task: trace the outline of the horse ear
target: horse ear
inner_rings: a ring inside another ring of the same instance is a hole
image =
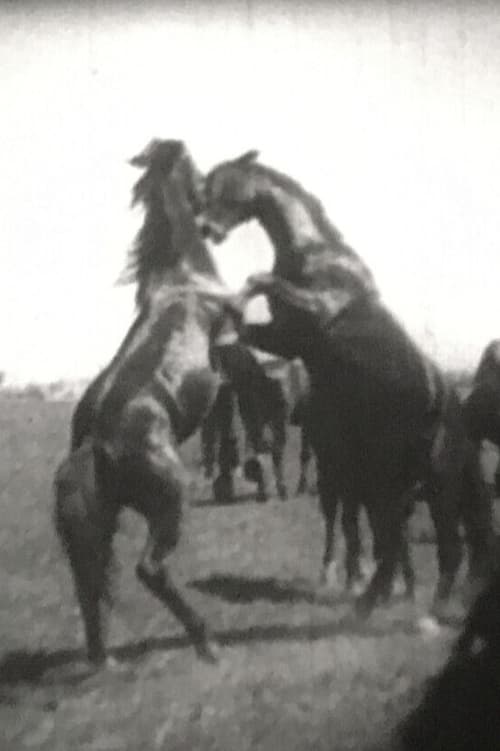
[[[129,164],[142,169],[150,166],[154,159],[160,159],[165,160],[182,158],[187,155],[187,150],[184,142],[174,139],[163,141],[154,137],[140,153],[129,160]]]
[[[144,168],[148,163],[144,156],[144,152],[140,154],[135,156],[128,160],[128,164],[132,166],[140,168]]]
[[[238,158],[236,161],[243,164],[248,164],[254,162],[259,156],[259,151],[254,149],[246,152]]]
[[[156,147],[159,142],[158,139],[152,139],[140,153],[130,159],[128,163],[132,166],[137,167],[141,169],[147,167],[150,163],[151,157],[154,152]]]

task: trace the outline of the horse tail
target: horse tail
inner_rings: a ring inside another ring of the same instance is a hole
[[[88,602],[97,605],[101,600],[111,604],[113,591],[112,576],[116,568],[112,544],[117,525],[118,509],[102,493],[98,492],[96,478],[96,459],[93,446],[89,440],[85,440],[80,448],[70,454],[57,469],[54,481],[55,504],[54,509],[54,523],[57,534],[69,561],[78,600],[83,612]]]

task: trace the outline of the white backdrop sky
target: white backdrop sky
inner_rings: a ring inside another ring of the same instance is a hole
[[[333,222],[371,266],[386,300],[422,346],[447,367],[474,366],[487,340],[500,334],[500,95],[500,7],[494,2],[382,2],[278,3],[233,1],[205,3],[16,2],[0,4],[0,207],[0,368],[16,381],[90,377],[111,357],[133,316],[133,288],[115,286],[142,215],[129,210],[130,190],[138,174],[126,161],[154,137],[184,139],[202,170],[252,147],[260,148],[263,161],[290,174],[321,198]],[[266,239],[255,225],[239,230],[215,253],[224,276],[235,287],[250,273],[269,266],[272,258]]]

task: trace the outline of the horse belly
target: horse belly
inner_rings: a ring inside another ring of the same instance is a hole
[[[409,421],[400,423],[389,421],[385,424],[380,421],[370,421],[367,415],[355,415],[355,409],[351,411],[346,403],[334,405],[324,397],[315,399],[310,403],[308,426],[313,446],[320,463],[331,473],[340,492],[365,495],[373,489],[404,487],[413,483],[425,461],[425,453],[418,441],[418,433]]]

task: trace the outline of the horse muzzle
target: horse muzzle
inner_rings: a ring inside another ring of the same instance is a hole
[[[214,220],[200,215],[202,216],[197,217],[196,222],[198,229],[203,237],[212,241],[216,244],[219,244],[224,241],[227,235],[227,232],[224,226]]]
[[[238,342],[239,339],[237,331],[226,332],[222,333],[214,338],[213,344],[216,346],[224,346],[231,345]]]

